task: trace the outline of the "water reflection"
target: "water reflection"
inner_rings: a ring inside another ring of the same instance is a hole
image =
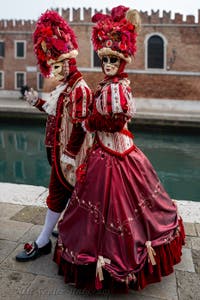
[[[0,181],[3,182],[21,183],[45,186],[48,186],[50,172],[50,168],[47,161],[45,149],[44,144],[44,126],[14,126],[7,125],[1,126],[0,137]]]
[[[178,134],[162,132],[158,133],[152,132],[143,132],[134,128],[135,142],[147,156],[156,170],[160,179],[170,196],[177,199],[186,200],[200,201],[200,147],[200,137],[196,134]],[[5,124],[0,124],[0,182],[8,182],[48,186],[50,173],[50,167],[47,160],[44,142],[45,127],[44,124],[15,125]]]
[[[187,200],[200,201],[200,184],[199,186],[200,178],[200,139],[199,135],[195,134],[160,132],[161,133],[149,132],[140,132],[135,133],[135,140],[137,144],[147,156],[156,170],[159,177],[165,188],[171,197],[182,200]]]

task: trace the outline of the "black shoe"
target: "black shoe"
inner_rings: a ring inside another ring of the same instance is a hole
[[[39,246],[35,243],[37,242],[33,242],[33,244],[28,244],[27,242],[24,246],[24,250],[21,252],[16,256],[16,260],[20,262],[24,262],[28,261],[33,260],[41,256],[42,255],[46,255],[50,253],[51,252],[52,244],[51,240],[49,240],[49,242],[44,246],[40,248],[37,247]]]
[[[58,232],[59,231],[56,230],[52,231],[52,236],[58,238]]]

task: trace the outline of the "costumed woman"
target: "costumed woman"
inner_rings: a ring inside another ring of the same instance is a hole
[[[76,57],[78,53],[78,44],[74,33],[65,20],[56,11],[46,11],[38,20],[34,34],[34,49],[41,72],[46,77],[53,75],[60,84],[51,93],[48,101],[39,98],[37,92],[32,89],[26,93],[26,100],[41,111],[45,111],[48,115],[46,130],[46,144],[49,148],[51,153],[50,157],[51,169],[51,173],[49,187],[49,194],[46,201],[48,207],[44,225],[42,230],[37,239],[32,244],[26,243],[23,251],[16,256],[17,261],[23,262],[35,259],[44,254],[50,253],[52,246],[50,236],[61,214],[65,208],[70,197],[76,180],[76,169],[83,160],[90,142],[91,134],[85,133],[80,123],[88,116],[90,106],[92,102],[92,94],[90,89],[84,80],[76,65]]]
[[[136,52],[136,39],[140,24],[140,18],[137,10],[131,10],[123,6],[112,8],[111,15],[97,14],[93,16],[92,20],[95,24],[93,28],[92,37],[94,48],[101,60],[105,78],[99,85],[95,94],[94,105],[92,115],[82,124],[86,131],[95,133],[94,143],[83,165],[79,168],[77,182],[68,206],[59,224],[59,237],[54,256],[54,261],[59,265],[59,273],[63,275],[66,283],[74,283],[76,287],[94,290],[108,288],[114,291],[126,291],[130,288],[138,290],[143,288],[148,284],[160,281],[162,276],[165,276],[173,272],[173,265],[180,262],[182,245],[184,241],[184,230],[181,218],[178,215],[176,206],[164,189],[151,164],[140,149],[134,143],[132,134],[128,129],[128,123],[135,114],[135,105],[128,79],[124,69]]]

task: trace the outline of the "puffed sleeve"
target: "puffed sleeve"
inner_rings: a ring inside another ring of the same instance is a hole
[[[127,116],[128,117],[133,117],[135,113],[136,109],[135,108],[135,102],[130,88],[129,85],[118,82],[119,83],[112,83],[102,90],[102,92],[98,98],[96,100],[96,107],[99,113],[103,115],[123,114]]]
[[[112,83],[103,88],[101,92],[96,99],[95,104],[95,108],[92,115],[83,123],[87,131],[96,131],[94,130],[109,132],[118,132],[122,130],[126,122],[134,115],[135,111],[135,104],[132,95],[130,87],[128,85],[119,82],[115,83]]]
[[[79,152],[84,140],[86,134],[81,125],[81,122],[87,118],[89,116],[93,98],[92,92],[86,84],[81,84],[73,90],[73,91],[70,98],[70,104],[68,108],[68,111],[71,118],[71,122],[73,123],[73,126],[71,134],[68,142],[65,148],[64,153],[64,154],[69,156],[71,157],[75,157],[78,153]]]
[[[85,120],[84,125],[85,129],[90,132],[99,131],[111,132],[112,133],[121,131],[123,128],[128,119],[129,118],[122,114],[116,114],[112,116],[104,116],[96,112],[97,113],[93,114]]]
[[[87,85],[81,84],[73,90],[70,99],[70,104],[68,108],[69,114],[71,118],[72,123],[76,123],[81,122],[86,118],[87,118],[90,112],[91,107],[92,103],[93,97],[92,93],[90,89]]]

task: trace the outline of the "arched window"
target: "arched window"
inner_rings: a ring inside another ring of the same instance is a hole
[[[162,69],[164,68],[164,43],[163,38],[157,35],[153,35],[148,39],[147,50],[148,51],[147,56],[147,68],[151,68]]]
[[[93,67],[101,67],[101,61],[96,52],[94,50],[93,52]]]

